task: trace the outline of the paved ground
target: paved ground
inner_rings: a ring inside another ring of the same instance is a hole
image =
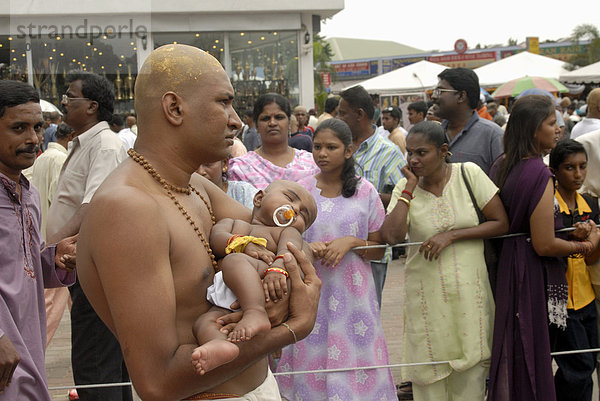
[[[401,290],[403,281],[402,269],[404,265],[404,258],[392,263],[389,268],[383,296],[383,304],[381,314],[387,341],[391,364],[400,363],[402,317],[402,294]],[[65,312],[61,324],[47,351],[46,360],[49,387],[73,385],[72,373],[70,361],[70,324],[69,313]],[[67,399],[67,390],[50,391],[54,401],[63,401]],[[401,382],[399,368],[391,368],[396,384]],[[598,387],[595,382],[593,399],[598,400]]]

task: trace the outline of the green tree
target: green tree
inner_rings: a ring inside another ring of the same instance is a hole
[[[319,114],[323,112],[324,104],[328,94],[322,78],[321,73],[329,73],[331,77],[331,82],[334,82],[336,77],[336,70],[329,62],[333,59],[334,53],[329,43],[322,37],[318,34],[315,34],[313,38],[313,54],[314,76],[314,82],[315,102],[317,105]]]
[[[508,42],[508,46],[516,46],[518,43],[517,39],[513,38],[509,38]]]
[[[597,26],[590,24],[580,24],[575,27],[571,36],[572,41],[577,44],[581,40],[588,40],[590,41],[586,48],[586,52],[584,54],[571,56],[568,61],[574,66],[584,66],[600,61],[600,33]]]

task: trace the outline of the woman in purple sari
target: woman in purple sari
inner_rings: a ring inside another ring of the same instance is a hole
[[[496,311],[488,401],[556,401],[551,361],[548,324],[566,327],[568,289],[565,278],[565,264],[560,258],[575,253],[585,253],[591,251],[599,242],[598,228],[593,228],[585,242],[568,241],[555,237],[554,183],[552,174],[542,161],[542,154],[553,148],[558,140],[559,132],[552,100],[544,96],[525,96],[515,102],[504,137],[504,157],[498,160],[492,168],[491,174],[500,190],[500,195],[510,220],[510,233],[527,232],[531,236],[520,236],[504,239],[499,262],[496,296]]]

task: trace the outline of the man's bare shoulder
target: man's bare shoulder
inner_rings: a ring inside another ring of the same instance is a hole
[[[105,180],[96,192],[89,206],[88,212],[90,219],[94,219],[94,225],[98,224],[102,226],[109,224],[134,224],[138,225],[148,220],[156,221],[161,219],[160,206],[158,200],[161,195],[162,188],[154,183],[152,178],[144,170],[136,171],[132,168],[137,166],[125,166],[121,165]]]

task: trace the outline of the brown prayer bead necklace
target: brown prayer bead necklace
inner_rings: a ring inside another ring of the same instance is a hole
[[[168,182],[160,176],[160,175],[144,157],[131,148],[127,152],[130,157],[137,163],[141,165],[155,180],[159,182],[173,201],[180,211],[190,224],[202,242],[211,260],[214,269],[217,270],[217,263],[214,255],[209,243],[206,239],[204,235],[189,214],[176,198],[172,192],[173,191],[184,194],[190,195],[192,191],[199,196],[206,206],[211,217],[212,225],[214,226],[216,222],[214,214],[210,205],[197,189],[190,184],[186,187],[178,187]]]

